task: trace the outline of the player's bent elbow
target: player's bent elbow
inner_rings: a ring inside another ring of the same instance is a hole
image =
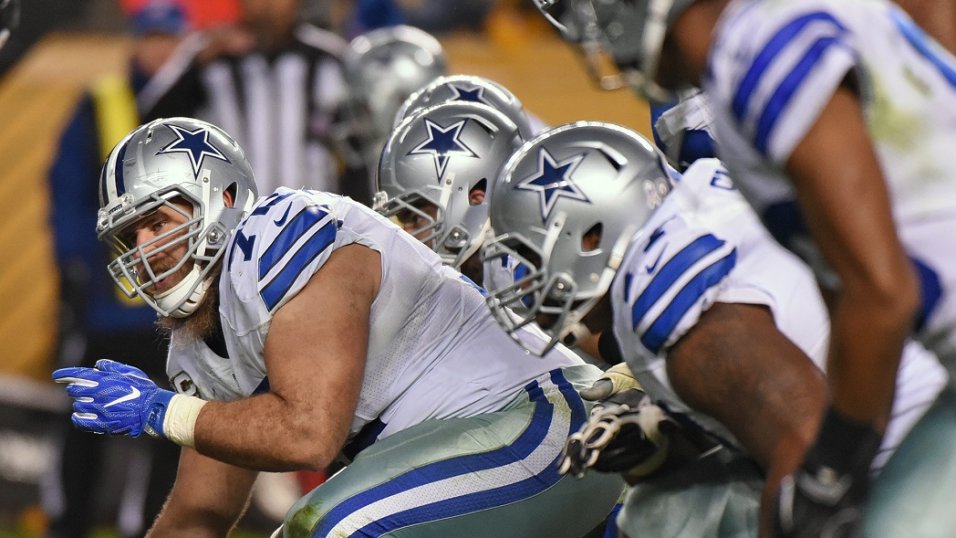
[[[283,445],[282,457],[289,469],[287,470],[319,471],[329,466],[336,456],[336,452],[327,446],[318,438],[310,436],[303,436],[302,440],[297,440]]]
[[[871,315],[877,315],[888,324],[901,327],[908,326],[912,323],[920,306],[921,300],[920,286],[914,269],[907,263],[902,266],[891,270],[872,272],[867,278],[856,281],[849,279],[844,283],[844,295],[852,300]]]

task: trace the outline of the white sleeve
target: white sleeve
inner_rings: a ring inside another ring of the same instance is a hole
[[[237,285],[236,293],[244,303],[259,299],[267,312],[274,312],[299,292],[330,256],[336,242],[339,223],[329,206],[320,203],[306,192],[281,189],[274,194],[262,200],[254,207],[249,216],[237,230],[235,239],[227,255],[228,268]]]
[[[653,354],[658,354],[674,343],[697,323],[701,315],[717,299],[725,280],[736,264],[737,251],[734,245],[704,230],[689,227],[680,219],[671,219],[649,234],[647,240],[633,247],[639,249],[636,255],[630,255],[622,268],[624,300],[629,313],[630,327],[641,344]]]
[[[728,61],[718,63],[729,68],[716,70],[712,75],[716,79],[727,77],[715,84],[721,89],[720,98],[744,138],[760,153],[774,163],[784,163],[815,122],[839,85],[857,62],[853,33],[837,13],[818,2],[802,2],[794,6],[761,6],[727,23],[722,29],[719,54]]]

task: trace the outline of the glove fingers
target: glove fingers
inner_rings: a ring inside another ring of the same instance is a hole
[[[92,385],[86,384],[82,384],[78,382],[67,384],[66,391],[67,395],[73,398],[80,398],[82,397],[91,398],[99,393],[99,384]]]
[[[592,386],[581,390],[580,394],[583,399],[590,401],[596,401],[608,398],[613,393],[613,382],[606,378],[601,378],[594,382]]]
[[[105,372],[131,376],[148,379],[148,376],[140,369],[126,364],[106,359],[101,359],[96,362],[96,369]]]
[[[95,387],[98,383],[89,378],[94,369],[82,367],[69,367],[56,370],[52,374],[52,379],[58,383],[64,383],[79,384],[91,387]]]
[[[71,417],[71,421],[75,427],[84,431],[100,434],[106,433],[105,427],[96,414],[89,412],[76,410],[78,405],[74,404],[74,412]]]

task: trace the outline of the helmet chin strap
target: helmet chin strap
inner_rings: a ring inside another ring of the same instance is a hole
[[[166,315],[176,318],[184,318],[192,314],[201,303],[212,283],[212,278],[202,279],[202,272],[195,263],[192,270],[178,283],[170,289],[153,298],[157,305]]]

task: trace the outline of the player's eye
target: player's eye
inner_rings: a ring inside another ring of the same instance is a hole
[[[152,232],[157,234],[163,230],[169,222],[168,219],[162,218],[161,219],[157,219],[150,224],[149,228]]]

